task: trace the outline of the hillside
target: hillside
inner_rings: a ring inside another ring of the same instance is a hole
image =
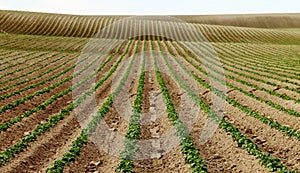
[[[119,22],[127,18],[120,16],[87,16],[65,15],[40,13],[5,11],[0,11],[0,32],[12,34],[35,35],[57,36],[72,37],[93,37],[104,29],[111,26],[111,24]],[[299,35],[300,34],[299,30],[287,30],[269,29],[251,28],[231,26],[212,25],[197,23],[186,23],[181,20],[175,19],[167,25],[175,25],[171,23],[178,22],[178,21],[185,25],[189,25],[196,29],[204,35],[208,41],[213,42],[256,42],[269,43],[276,42],[286,44],[297,44],[300,42]],[[181,17],[180,18],[190,22],[195,22],[194,19],[199,19],[199,16]],[[294,22],[286,22],[286,27],[295,27],[294,23],[299,20],[291,20]],[[213,19],[210,15],[201,17],[206,20]],[[154,17],[145,17],[145,20],[151,21]],[[222,24],[217,22],[202,22],[205,23]],[[240,20],[236,21],[234,15],[231,19],[237,22]],[[227,22],[220,17],[220,21]],[[126,37],[126,35],[121,35],[118,37]],[[243,19],[248,22],[253,20]],[[266,16],[265,20],[270,21]],[[267,22],[262,22],[258,21],[258,23],[265,23]],[[225,18],[229,18],[229,16],[224,16]],[[151,23],[147,23],[147,25],[151,25]],[[167,21],[161,21],[165,23]]]
[[[247,27],[258,28],[300,28],[300,13],[294,13],[296,14],[290,13],[292,14],[243,14],[221,15],[212,15],[190,16],[175,16],[177,17],[188,22],[204,24],[218,25],[233,26]]]

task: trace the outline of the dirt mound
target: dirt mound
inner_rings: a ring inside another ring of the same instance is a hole
[[[163,41],[173,41],[173,39],[162,36],[148,35],[144,35],[140,36],[136,36],[129,39],[132,40],[141,40],[150,41],[150,40],[154,41],[158,40],[161,41],[165,40]]]

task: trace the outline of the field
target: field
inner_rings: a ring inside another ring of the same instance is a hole
[[[300,14],[227,16],[177,16],[173,17],[83,16],[8,11],[0,11],[0,172],[7,173],[36,172],[95,172],[149,172],[153,173],[176,172],[300,172]]]

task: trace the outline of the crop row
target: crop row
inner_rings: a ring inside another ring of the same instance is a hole
[[[12,17],[7,17],[5,21],[2,25],[6,27],[2,28],[7,32],[12,33],[32,34],[39,35],[45,35],[66,36],[91,36],[96,33],[102,28],[112,22],[107,20],[116,19],[116,17],[90,17],[74,16],[44,15],[46,14],[38,15],[33,13],[31,14],[19,14]],[[10,21],[14,20],[12,21],[23,22],[18,25],[10,25]],[[33,22],[31,19],[32,17],[37,17]],[[26,23],[26,27],[21,26]]]
[[[2,56],[4,57],[0,59],[6,59],[6,61],[0,63],[0,67],[2,65],[4,65],[8,63],[13,62],[17,60],[19,60],[27,56],[29,56],[33,54],[32,52],[28,52],[30,53],[26,52],[26,53],[22,52],[18,52],[18,53],[10,51],[4,51],[7,52],[11,52],[9,53],[5,53],[1,55],[0,56]],[[13,59],[10,59],[11,58]]]
[[[21,78],[26,77],[31,74],[35,72],[39,72],[39,70],[41,70],[52,64],[54,64],[59,61],[65,58],[68,55],[57,56],[59,57],[55,59],[54,58],[58,55],[53,55],[41,60],[36,62],[29,66],[33,66],[38,64],[42,62],[42,61],[46,61],[50,59],[54,59],[53,61],[50,62],[33,69],[34,70],[29,71],[18,76],[9,78],[10,79],[4,80],[0,83],[3,84],[4,84]],[[39,74],[37,76],[29,78],[26,78],[26,79],[15,83],[11,85],[7,85],[4,87],[0,88],[0,91],[3,91],[19,85],[24,84],[33,80],[41,77],[61,67],[61,65],[59,65],[55,67]],[[16,72],[22,71],[21,68],[11,72],[4,75],[8,75],[7,76],[15,73]],[[69,62],[75,58],[71,58],[71,59],[61,64],[65,64]]]
[[[295,69],[284,69],[284,67],[277,64],[276,66],[272,64],[282,57],[286,56],[290,58],[292,58],[291,57],[295,55],[295,53],[290,53],[290,55],[287,53],[279,52],[275,55],[263,54],[259,52],[248,50],[243,50],[237,51],[227,46],[222,47],[216,46],[216,51],[218,51],[222,56],[229,57],[233,56],[231,60],[235,60],[238,62],[251,67],[255,67],[258,70],[262,70],[266,73],[272,74],[276,76],[277,75],[273,73],[277,73],[281,75],[292,76],[290,77],[295,76],[298,74]],[[288,63],[292,63],[290,59],[286,62]],[[246,48],[241,46],[240,45],[241,49],[245,49]],[[256,48],[262,51],[264,51],[263,47],[262,49]],[[269,58],[266,60],[261,60],[264,58]],[[284,66],[287,67],[287,65]],[[273,56],[274,58],[271,57]]]
[[[126,138],[124,144],[125,148],[123,152],[121,154],[121,159],[116,169],[116,172],[133,172],[134,163],[133,163],[132,159],[138,149],[136,143],[140,138],[141,133],[140,128],[140,117],[142,109],[142,103],[144,90],[145,74],[145,55],[143,55],[143,59],[141,73],[139,79],[136,97],[133,105],[131,118],[130,119],[129,126],[128,130],[126,134]],[[144,42],[144,53],[146,48],[145,43],[147,42]],[[135,57],[137,52],[136,51],[134,55]]]
[[[167,109],[168,116],[176,130],[176,134],[180,140],[181,146],[182,147],[181,152],[186,156],[185,158],[185,162],[189,164],[192,170],[192,172],[198,173],[202,173],[207,172],[207,167],[204,160],[203,159],[200,155],[198,150],[195,146],[192,139],[189,135],[188,130],[184,123],[180,120],[178,113],[176,112],[174,104],[168,92],[168,90],[159,70],[159,68],[157,62],[157,57],[153,53],[154,58],[155,68],[157,79],[162,91]],[[170,64],[166,64],[174,78],[179,83],[182,88],[186,89],[188,86],[179,78],[176,75],[169,65]],[[166,55],[162,54],[163,59],[166,59]],[[154,47],[152,41],[151,40],[152,48],[154,51]],[[158,45],[161,51],[162,51],[162,47]]]
[[[196,35],[201,35],[202,38],[197,40],[200,41],[206,41],[207,38],[210,42],[245,42],[262,43],[262,42],[269,43],[271,42],[284,43],[296,44],[299,40],[296,36],[289,32],[285,32],[270,30],[265,30],[263,31],[259,29],[251,28],[252,29],[246,28],[226,26],[208,25],[198,24],[194,24],[192,25],[194,32],[199,32],[198,34],[196,33]],[[186,28],[186,26],[182,27],[184,25],[186,25],[186,23],[180,22],[175,23],[175,22],[170,25],[172,26],[177,25],[182,25],[177,28]],[[175,32],[173,31],[176,35],[178,35],[178,31],[176,29]],[[169,24],[169,22],[165,22],[168,23],[163,25],[165,25]],[[191,31],[190,33],[186,33],[189,34],[193,34]],[[181,34],[185,34],[186,32],[185,33],[181,33]],[[174,28],[176,27],[171,27]]]
[[[192,38],[197,38],[197,41],[202,42],[206,42],[207,40],[205,39],[207,38],[210,39],[209,37],[210,37],[208,34],[206,38],[204,37],[203,37],[201,33],[197,33],[196,30],[198,25],[200,28],[208,28],[205,26],[199,25],[200,24],[192,26],[192,29],[189,29],[195,32],[179,32],[178,30],[184,28],[188,27],[189,26],[183,23],[178,22],[169,25],[169,32],[170,31],[171,31],[177,35],[186,35],[182,37],[184,37],[190,39],[188,40],[192,40]],[[241,36],[236,36],[235,34],[240,32],[229,32],[225,35],[217,35],[217,38],[225,38],[232,34],[233,35],[229,37],[235,38],[239,38]],[[203,29],[199,29],[204,35],[208,33],[213,33],[212,31],[208,31],[204,29],[204,32]],[[226,45],[226,43],[214,43],[212,44],[217,45],[221,44],[222,45]],[[251,38],[253,38],[253,37],[258,34],[252,33],[254,34],[249,34]],[[172,27],[170,28],[171,25],[180,25],[178,26],[177,26],[178,29],[175,29],[176,27]],[[228,27],[212,26],[213,27],[222,28],[226,29]],[[283,51],[278,49],[275,51],[274,49],[273,52]],[[290,54],[291,51],[287,51],[285,52]],[[247,44],[247,46],[253,45],[252,44]],[[243,32],[241,33],[245,34],[247,33]],[[249,43],[249,39],[248,38],[247,41]],[[255,50],[251,49],[249,50],[253,51]],[[265,52],[269,50],[266,50],[262,52]],[[242,29],[246,29],[244,28],[239,28]],[[252,31],[252,29],[248,30],[251,31]],[[159,29],[161,28],[157,28],[155,29]],[[238,29],[235,31],[239,31]],[[211,35],[215,35],[217,34],[213,34]],[[292,37],[294,37],[293,34]],[[256,39],[255,43],[257,41]],[[231,42],[233,41],[228,41]],[[241,44],[236,44],[239,45]],[[261,47],[264,45],[260,46]],[[284,35],[283,37],[285,37]],[[258,42],[260,42],[259,40]],[[278,46],[277,44],[276,46]],[[261,51],[260,53],[262,53]]]
[[[284,69],[290,71],[295,71],[299,72],[300,70],[296,68],[294,67],[296,66],[286,66],[289,61],[290,63],[290,58],[294,56],[298,57],[298,51],[297,46],[291,45],[251,45],[247,45],[247,47],[244,46],[246,45],[241,45],[237,44],[236,47],[238,49],[232,50],[236,53],[242,51],[247,55],[254,55],[253,60],[255,60],[259,62],[267,63],[271,66],[269,67],[274,67],[278,69]],[[256,54],[261,55],[265,55],[260,59],[261,58],[255,56]],[[278,61],[278,57],[280,60],[282,61]],[[249,49],[246,48],[248,47]]]
[[[76,64],[72,66],[63,70],[59,73],[57,73],[49,78],[47,78],[41,81],[37,82],[33,84],[31,84],[17,90],[14,90],[13,92],[5,94],[5,95],[0,96],[0,100],[4,100],[12,96],[20,94],[22,92],[26,91],[30,89],[32,89],[44,84],[53,80],[64,74],[65,74],[71,70],[76,66]],[[66,61],[58,67],[62,67],[64,65],[69,64],[67,63],[75,59],[74,57],[73,59]],[[10,87],[7,88],[11,88],[15,85],[11,85]],[[28,80],[33,80],[32,78]],[[81,61],[80,63],[82,63]]]
[[[19,116],[17,116],[10,120],[4,123],[0,124],[0,131],[4,131],[6,130],[12,125],[16,123],[21,121],[24,118],[30,116],[30,115],[43,109],[45,109],[51,104],[59,98],[70,93],[72,91],[80,86],[85,82],[94,76],[110,61],[111,61],[112,57],[120,52],[121,48],[122,47],[124,43],[122,43],[119,47],[117,51],[110,56],[95,72],[86,78],[81,82],[80,83],[68,88],[65,90],[61,92],[54,95],[47,100],[41,104],[35,107],[30,110],[26,111],[26,112]],[[98,60],[99,56],[98,57],[93,59],[90,63],[78,72],[77,72],[73,75],[67,78],[63,81],[54,84],[54,86],[59,87],[57,86],[67,81],[69,81],[73,79],[91,66]],[[79,63],[84,61],[91,57],[88,57],[78,62]]]
[[[235,55],[229,54],[230,58],[225,58],[224,54],[222,57],[222,59],[223,59],[230,63],[231,64],[227,63],[226,64],[227,65],[231,67],[245,71],[256,75],[259,74],[264,77],[277,80],[281,82],[288,83],[295,85],[300,86],[300,84],[297,82],[289,80],[287,78],[299,80],[300,78],[298,77],[281,74],[274,72],[270,70],[265,70],[262,68],[254,67],[248,66],[250,65],[245,66],[244,63],[246,62],[239,62],[241,61],[236,59],[240,59]],[[274,76],[267,75],[265,74],[260,73],[262,72],[266,72],[269,74],[273,74]],[[245,68],[237,67],[237,65],[242,66],[247,68],[252,70],[246,70]],[[235,63],[236,65],[232,65],[232,63]],[[279,78],[281,77],[285,77],[283,79],[281,78]],[[263,81],[265,81],[261,79],[261,83]],[[277,76],[281,76],[279,77],[278,77],[274,77]],[[225,61],[224,62],[225,65]]]
[[[25,52],[18,52],[12,51],[8,51],[4,49],[1,50],[0,48],[0,58],[1,56],[0,61],[10,59],[8,58],[13,58],[14,56],[18,56],[24,53]],[[2,62],[1,65],[3,64]]]
[[[230,79],[238,82],[244,85],[252,87],[265,92],[272,95],[276,96],[282,99],[288,100],[292,100],[296,102],[297,103],[299,103],[299,99],[295,99],[284,94],[280,94],[274,91],[263,88],[245,81],[237,78],[233,76],[226,74],[225,76]],[[285,112],[291,115],[299,117],[300,115],[297,111],[289,109],[286,108],[280,105],[276,104],[269,100],[265,100],[256,96],[253,94],[248,93],[248,96],[250,96],[256,99],[273,107],[277,109]],[[236,74],[243,77],[252,79],[253,80],[269,84],[273,86],[275,86],[274,85],[278,87],[280,86],[276,84],[271,82],[265,82],[264,80],[249,76],[243,73],[239,73],[233,70],[231,70],[225,67],[221,67],[225,70]],[[203,58],[207,61],[215,65],[216,66],[220,67],[219,65],[206,58]],[[194,60],[201,64],[201,63],[199,60],[194,58]],[[215,72],[220,73],[219,71],[214,70]],[[223,64],[228,64],[225,62],[223,62]]]
[[[22,104],[31,99],[35,97],[50,91],[55,88],[71,80],[72,80],[72,76],[67,78],[66,78],[54,84],[50,85],[50,86],[37,91],[32,94],[27,95],[24,97],[17,100],[12,103],[7,104],[1,107],[0,108],[0,114],[10,109],[12,109],[16,107],[21,104]],[[60,76],[61,75],[65,74],[76,66],[77,65],[74,65],[70,67],[57,74],[52,76],[37,83],[33,84],[30,85],[18,90],[11,93],[9,93],[0,97],[1,99],[2,100],[21,93],[22,92],[32,88],[36,87],[52,80]]]
[[[187,38],[196,37],[198,34],[198,37],[201,37],[197,39],[199,40],[197,41],[204,42],[202,43],[206,42],[205,38],[202,37],[204,36],[199,36],[199,34],[195,33],[197,34],[193,33],[188,33],[184,32],[182,33],[188,35],[186,36]],[[173,26],[172,28],[169,29],[173,31],[171,32],[176,32],[176,31]],[[218,46],[216,47],[220,47],[218,45],[222,43],[215,43],[212,45]],[[223,43],[221,44],[224,45],[228,45]],[[274,50],[275,52],[279,50]],[[240,50],[244,50],[245,46],[243,49]],[[237,44],[235,45],[239,45],[241,44]],[[177,22],[176,24],[178,24]],[[225,46],[227,47],[229,46]],[[261,45],[260,47],[262,47]],[[251,50],[253,50],[252,48]],[[233,49],[232,51],[234,51]],[[269,56],[268,58],[270,58]],[[257,61],[256,62],[257,64]]]
[[[21,62],[17,62],[17,63],[6,66],[0,69],[0,71],[3,71],[11,68],[14,67],[24,64],[29,61],[36,59],[46,54],[47,53],[40,54],[42,53],[38,53],[38,55],[34,56],[30,57],[32,58],[27,58],[23,61]],[[23,56],[23,57],[27,57],[27,54],[26,54],[24,55]],[[32,52],[31,54],[33,54]]]
[[[56,173],[63,172],[64,167],[69,164],[71,163],[69,162],[75,161],[81,150],[84,145],[87,144],[88,140],[88,136],[92,135],[96,128],[100,120],[105,116],[113,102],[113,98],[114,98],[116,94],[118,94],[125,82],[128,76],[135,58],[134,56],[131,60],[130,64],[127,68],[125,73],[116,89],[113,92],[106,100],[102,105],[100,109],[97,112],[92,118],[92,119],[87,126],[87,128],[83,129],[81,133],[72,143],[72,145],[69,150],[65,153],[61,159],[55,161],[53,165],[49,168],[47,170],[48,173]],[[118,61],[113,67],[107,75],[100,80],[98,82],[94,87],[84,93],[75,101],[74,106],[75,107],[79,106],[87,96],[91,94],[96,91],[96,89],[102,85],[116,70],[118,66],[122,60],[124,56],[128,53],[130,47],[129,44],[125,52],[123,53]],[[132,42],[131,40],[130,45]]]
[[[288,61],[290,61],[291,56],[295,56],[296,52],[295,50],[293,51],[289,49],[289,52],[281,50],[289,48],[286,46],[278,48],[274,50],[272,48],[274,47],[267,45],[269,46],[264,46],[258,47],[257,45],[253,46],[253,45],[246,47],[239,44],[232,44],[235,48],[236,49],[232,49],[232,47],[225,44],[220,44],[220,46],[216,44],[215,43],[215,47],[218,49],[215,51],[228,53],[230,52],[234,53],[239,58],[233,57],[233,58],[238,61],[247,62],[247,64],[250,64],[254,66],[260,67],[271,70],[274,72],[281,72],[286,74],[286,73],[295,75],[300,74],[296,72],[300,72],[300,70],[292,68],[287,68],[287,66],[281,66],[277,63],[279,58],[283,60],[284,62],[284,57],[289,57]],[[266,52],[271,50],[268,49],[272,49],[271,52]]]
[[[289,172],[285,166],[281,163],[279,159],[274,158],[267,153],[265,153],[258,148],[258,146],[249,139],[242,135],[242,134],[239,130],[229,123],[224,120],[221,120],[221,125],[223,129],[231,134],[234,140],[238,142],[238,146],[243,147],[251,154],[255,155],[258,158],[260,158],[260,162],[267,166],[272,171],[278,171]],[[270,125],[274,127],[279,125],[279,129],[282,129],[286,131],[291,131],[287,134],[291,134],[295,133],[290,129],[277,123],[262,116],[243,106],[234,100],[229,99],[227,96],[213,88],[194,75],[193,78],[197,81],[202,85],[211,90],[217,93],[219,96],[240,109],[241,109],[249,115],[253,116]],[[73,143],[72,148],[66,153],[62,159],[55,162],[54,166],[49,171],[61,170],[62,172],[64,166],[68,164],[72,161],[74,161],[79,154],[80,153],[80,149],[83,145],[87,143],[87,139],[85,135],[81,134]],[[207,112],[211,111],[208,105],[200,99],[200,102],[198,96],[194,98],[199,104],[203,104],[202,108],[206,106]],[[215,115],[208,115],[215,118]],[[189,75],[192,75],[189,71]],[[105,111],[102,113],[106,114]],[[104,116],[103,114],[100,116]],[[192,94],[194,93],[189,93]],[[108,105],[107,110],[108,110]],[[107,109],[102,109],[105,110]]]
[[[31,51],[35,51],[39,50],[44,51],[50,51],[65,52],[74,53],[79,52],[82,48],[89,41],[86,39],[81,38],[55,37],[47,37],[32,35],[9,35],[4,37],[8,37],[8,39],[3,38],[3,34],[0,34],[0,43],[1,49],[8,50],[14,50],[16,51],[23,50],[31,52]]]
[[[23,138],[14,145],[8,148],[4,151],[0,153],[0,166],[1,166],[6,162],[13,158],[15,154],[22,152],[23,150],[29,146],[29,143],[34,141],[38,138],[37,137],[41,135],[50,129],[50,128],[55,126],[60,120],[64,119],[64,117],[69,115],[71,111],[79,105],[87,96],[88,95],[93,92],[107,80],[112,74],[116,69],[119,63],[121,62],[122,58],[120,58],[118,62],[114,65],[107,75],[100,79],[96,85],[94,87],[87,91],[78,98],[72,103],[71,103],[63,109],[58,113],[50,117],[47,122],[44,123],[39,125],[28,135]],[[105,66],[104,64],[100,66],[98,71],[100,71]],[[81,82],[79,85],[83,84],[87,79],[86,77],[86,80]],[[126,52],[128,52],[129,45],[128,47]],[[95,72],[94,74],[91,75],[95,75]]]
[[[300,100],[298,99],[293,98],[285,94],[281,94],[276,92],[276,91],[265,89],[267,88],[260,87],[256,85],[250,83],[230,75],[226,75],[228,78],[238,82],[244,85],[246,85],[265,92],[269,94],[273,95],[285,100],[292,100],[296,103],[299,103]],[[283,111],[291,115],[296,116],[300,116],[300,114],[296,111],[284,108],[283,106],[276,104],[271,101],[262,99],[256,96],[252,98],[255,98],[260,101],[266,103],[275,108]],[[233,73],[243,77],[253,79],[251,80],[257,81],[268,84],[272,86],[275,86],[280,87],[279,85],[271,82],[265,82],[264,80],[253,77],[243,73],[239,73],[226,67],[221,67],[225,70]],[[215,65],[220,67],[219,65],[205,58],[205,60]],[[231,66],[234,68],[238,68],[239,67],[233,67],[233,66],[234,65],[229,65]],[[225,63],[224,61],[223,64],[227,65],[226,61]],[[290,89],[295,90],[297,89],[294,89],[290,88]],[[199,60],[195,60],[199,62],[200,64]],[[290,87],[286,87],[284,88],[288,88]]]
[[[123,17],[98,17],[92,16],[88,17],[64,15],[63,16],[46,14],[22,13],[17,13],[13,15],[3,16],[2,30],[9,33],[27,34],[36,35],[70,36],[73,37],[91,37],[102,29],[108,26],[114,22],[118,22],[122,19],[127,20]],[[264,30],[253,28],[247,28],[227,26],[208,25],[198,24],[191,24],[195,28],[206,36],[210,41],[225,42],[254,42],[258,43],[265,42],[269,43],[272,42],[276,42],[284,44],[294,44],[299,42],[298,34],[293,32],[268,29]],[[171,22],[164,21],[164,26],[170,24],[173,26],[178,21],[175,19]],[[187,24],[183,20],[181,24]],[[145,18],[146,21],[152,21],[149,19]],[[153,22],[154,26],[158,22]],[[146,26],[151,28],[152,26]]]
[[[284,126],[275,121],[265,117],[261,115],[257,112],[253,111],[239,103],[235,100],[231,99],[227,96],[223,95],[227,102],[238,108],[247,114],[256,118],[262,122],[285,133],[286,135],[295,137],[296,139],[300,140],[300,133],[296,130],[286,126]],[[225,82],[215,76],[208,73],[202,69],[198,66],[194,64],[189,60],[187,60],[184,56],[183,58],[196,69],[200,72],[206,75],[211,77],[215,80],[236,90],[241,92],[246,95],[256,99],[257,100],[268,103],[271,107],[272,105],[276,108],[277,108],[281,105],[277,105],[269,101],[269,102],[266,101],[260,98],[253,95],[253,94],[243,90],[231,84]],[[204,66],[217,73],[218,74],[222,74],[222,73],[204,64],[201,64]],[[199,63],[201,63],[197,58],[191,57],[192,58]],[[194,74],[194,79],[195,77],[198,81],[202,80],[195,75]],[[285,111],[285,108],[281,108],[282,111]],[[185,69],[186,68],[182,66],[182,68],[184,68]],[[227,75],[224,76],[228,77]]]
[[[185,89],[190,96],[195,102],[199,104],[202,110],[210,117],[218,122],[220,122],[220,127],[227,132],[232,136],[233,140],[237,142],[239,147],[242,147],[247,150],[249,154],[253,155],[257,158],[259,158],[260,163],[267,167],[272,171],[287,172],[297,172],[295,171],[291,171],[287,169],[278,158],[274,158],[268,153],[261,151],[257,145],[245,136],[235,127],[233,125],[217,115],[213,110],[211,110],[210,106],[202,100],[189,88],[187,84],[186,85],[182,79],[179,83],[183,89]],[[226,95],[224,94],[220,91],[215,88],[204,82],[199,78],[188,70],[181,64],[177,61],[181,68],[192,77],[200,84],[206,88],[217,94],[221,98],[226,100]],[[174,75],[173,76],[179,80],[181,79],[179,78],[171,67],[169,67],[170,72]],[[166,58],[164,58],[166,64],[168,65],[168,62]]]
[[[209,25],[195,24],[195,27],[199,28],[199,29],[206,37],[209,41],[213,42],[217,41],[218,42],[252,42],[259,43],[263,42],[267,43],[276,42],[284,44],[288,43],[293,44],[300,40],[296,37],[296,36],[289,32],[281,31],[276,31],[268,29],[269,30],[264,30],[252,28],[233,27],[229,26],[229,27],[225,26]]]
[[[31,94],[19,99],[12,103],[0,107],[0,114],[9,109],[10,109],[14,108],[28,100],[32,99],[33,97],[38,96],[44,93],[48,92],[53,89],[73,79],[72,76],[66,78],[61,81],[51,85],[51,86],[48,87],[35,92],[36,93]],[[11,93],[9,93],[1,97],[2,100],[12,96],[20,93],[29,89],[36,87],[52,80],[62,75],[75,68],[76,66],[76,65],[80,64],[90,58],[91,57],[85,57],[85,58],[81,60],[74,65],[64,70],[59,73],[54,75],[49,78],[43,80],[37,83],[30,85],[18,90]]]
[[[55,54],[49,55],[50,54],[45,54],[46,58],[39,60],[27,66],[21,67],[23,68],[17,68],[16,70],[10,71],[0,76],[0,80],[1,79],[7,76],[12,75],[18,72],[20,72],[26,69],[30,69],[28,68],[33,67],[38,64],[51,58],[53,58],[57,56],[59,56],[59,54]],[[26,73],[23,74],[19,76],[13,77],[12,77],[8,79],[2,80],[0,83],[1,84],[5,84],[9,82],[20,78],[27,75]],[[31,73],[27,72],[30,74],[35,71],[32,71]],[[64,57],[63,55],[62,57]]]
[[[244,68],[238,67],[237,68],[236,64],[240,66],[245,67],[245,64],[247,61],[251,61],[249,60],[248,60],[243,61],[239,59],[244,59],[239,56],[234,54],[235,53],[228,53],[228,50],[222,49],[223,48],[219,48],[217,49],[221,49],[217,52],[222,55],[222,59],[224,59],[225,60],[221,60],[227,65],[233,68],[236,68],[240,70],[250,72],[248,73],[258,75],[259,74],[259,76],[263,76],[269,79],[269,78],[273,79],[278,80],[285,83],[290,83],[295,85],[299,85],[299,83],[287,80],[288,79],[282,79],[274,77],[269,75],[265,75],[260,73],[259,73],[262,70],[257,70],[257,68],[254,64],[253,67],[246,66],[248,68],[255,70],[255,71],[248,70]],[[248,59],[252,59],[252,56],[251,58],[249,57]],[[231,65],[234,63],[236,65]],[[229,61],[230,63],[230,64],[228,63]],[[225,53],[226,51],[226,55]],[[292,89],[291,87],[290,89]],[[228,58],[229,57],[231,58]]]

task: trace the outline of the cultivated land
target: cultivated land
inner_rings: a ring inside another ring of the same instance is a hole
[[[300,14],[203,16],[177,16],[181,21],[170,18],[156,17],[132,18],[126,21],[126,16],[83,16],[5,11],[0,11],[0,172],[6,173],[23,172],[168,172],[300,172]],[[200,139],[208,118],[218,121],[218,126],[207,142],[202,143]],[[172,129],[178,143],[171,151],[161,147],[164,141],[157,141]],[[121,97],[122,92],[129,101],[129,113],[125,108],[120,111],[120,104],[115,104]],[[114,135],[109,138],[100,132],[107,132],[128,138],[116,147]],[[200,109],[195,112],[180,112],[184,106]],[[104,30],[99,39],[93,44],[91,37]],[[82,118],[89,114],[94,115],[83,124]],[[96,104],[97,111],[93,112],[88,105]],[[188,115],[196,117],[190,126]],[[143,141],[153,141],[151,146],[143,145]],[[99,147],[96,141],[100,141],[105,147]],[[219,85],[226,86],[226,90],[220,90]],[[153,111],[157,111],[157,117],[153,119]],[[196,31],[202,34],[200,39]],[[99,62],[100,57],[104,60]]]

